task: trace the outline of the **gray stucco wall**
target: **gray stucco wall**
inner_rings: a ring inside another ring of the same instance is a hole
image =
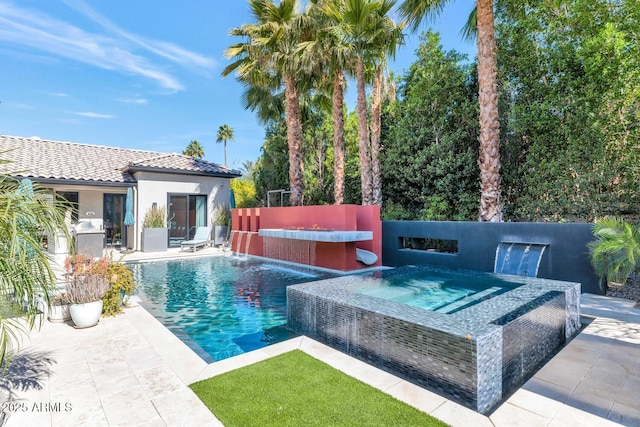
[[[598,284],[598,279],[590,263],[587,243],[593,240],[592,224],[582,223],[492,223],[470,222],[395,221],[394,221],[382,221],[382,263],[388,266],[417,265],[427,265],[440,266],[455,269],[465,269],[488,272],[493,272],[497,245],[501,242],[539,243],[548,245],[542,257],[537,277],[582,283],[582,292],[599,294],[603,293]],[[458,241],[458,254],[453,254],[407,249],[402,248],[402,237],[426,238]]]

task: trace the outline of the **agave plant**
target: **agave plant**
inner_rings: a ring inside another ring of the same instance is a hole
[[[632,224],[620,218],[606,217],[596,221],[593,232],[596,239],[589,244],[592,265],[600,279],[601,287],[608,281],[624,284],[632,273],[640,270],[640,224]]]

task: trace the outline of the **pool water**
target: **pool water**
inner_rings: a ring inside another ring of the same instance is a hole
[[[509,291],[523,284],[503,280],[493,275],[482,276],[478,275],[470,277],[451,271],[420,270],[408,272],[398,275],[396,271],[390,270],[373,274],[374,280],[355,287],[354,291],[360,294],[384,299],[428,310],[450,314]]]
[[[252,258],[228,256],[137,263],[129,265],[139,286],[137,293],[141,300],[140,304],[207,362],[217,361],[280,342],[295,336],[287,330],[286,289],[288,285],[335,277],[327,272]]]

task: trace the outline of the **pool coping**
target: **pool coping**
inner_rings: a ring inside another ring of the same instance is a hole
[[[583,425],[621,425],[605,419],[630,412],[636,423],[640,418],[640,411],[624,404],[625,396],[637,395],[640,382],[640,310],[632,309],[633,301],[583,294],[582,305],[584,313],[595,315],[595,320],[510,398],[487,417],[305,337],[300,337],[224,360],[207,364],[141,306],[127,308],[125,314],[112,318],[103,318],[97,326],[83,330],[75,330],[70,324],[45,322],[42,329],[31,333],[24,351],[52,351],[59,360],[56,368],[43,379],[41,389],[17,392],[26,402],[50,402],[77,399],[81,402],[70,413],[40,412],[14,413],[8,420],[7,427],[27,425],[52,426],[85,425],[89,422],[97,426],[120,425],[116,420],[127,415],[128,425],[153,424],[154,419],[167,425],[222,425],[187,386],[193,382],[236,369],[295,349],[299,349],[341,371],[454,426],[566,425],[572,423]],[[582,401],[572,396],[580,393],[580,383],[588,384],[590,375],[605,379],[611,375],[610,367],[593,361],[596,355],[605,362],[611,357],[618,361],[621,357],[609,351],[621,346],[626,349],[625,360],[632,365],[625,371],[635,375],[636,389],[630,389],[625,393],[614,393],[604,386],[609,400],[603,403],[609,415],[594,407],[590,401]],[[98,376],[111,372],[110,367],[123,369],[112,374],[111,388],[118,384],[122,390],[105,395]],[[171,385],[165,394],[138,391],[149,387],[146,381],[156,385],[167,382]],[[150,413],[145,422],[133,423],[135,417]],[[137,377],[142,380],[142,387],[128,380]],[[119,343],[116,354],[110,345],[114,341]],[[118,362],[119,353],[126,359],[126,363]],[[583,361],[585,354],[595,355]]]

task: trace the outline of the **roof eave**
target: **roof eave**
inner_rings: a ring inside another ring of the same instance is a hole
[[[19,175],[15,175],[14,178],[28,178],[35,182],[42,184],[63,185],[86,185],[116,187],[129,187],[138,185],[136,181],[124,181],[120,182],[114,181],[103,181],[79,179],[71,179],[67,178],[63,179],[55,178],[48,178]]]
[[[234,178],[242,176],[242,174],[238,171],[232,170],[229,172],[213,172],[193,171],[181,169],[171,168],[154,167],[131,165],[124,168],[123,171],[132,174],[139,172],[146,172],[165,173],[177,175],[184,175],[207,176],[211,177]]]

